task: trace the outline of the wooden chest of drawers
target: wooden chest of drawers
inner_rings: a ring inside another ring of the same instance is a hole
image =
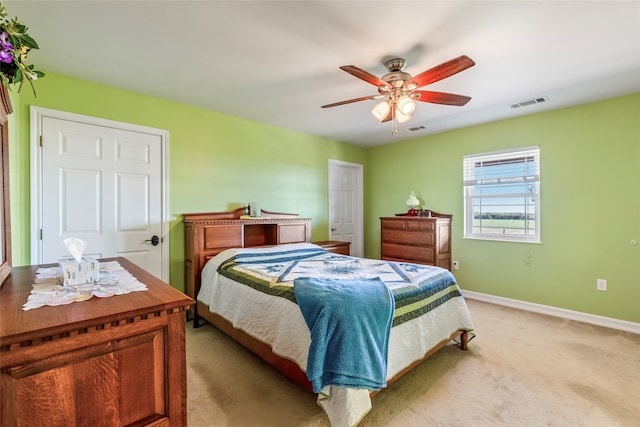
[[[38,266],[15,267],[0,289],[0,427],[130,426],[187,427],[186,394],[185,312],[194,301],[124,258],[113,258],[124,268],[147,286],[147,290],[101,299],[94,297],[90,300],[54,307],[47,306],[27,311],[21,309],[29,296]]]
[[[415,217],[401,216],[380,218],[381,224],[381,259],[387,260],[409,262],[438,266],[446,269],[451,270],[451,215],[428,217]]]

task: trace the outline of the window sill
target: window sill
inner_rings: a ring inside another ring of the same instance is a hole
[[[538,239],[528,239],[524,238],[520,239],[504,239],[488,237],[472,236],[464,236],[463,239],[470,240],[474,240],[493,241],[497,242],[516,243],[540,244],[543,243]]]

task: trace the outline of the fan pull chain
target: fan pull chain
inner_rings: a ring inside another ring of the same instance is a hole
[[[391,104],[392,114],[392,128],[391,135],[393,136],[397,136],[398,134],[398,127],[396,111],[395,112],[396,108],[395,102]]]

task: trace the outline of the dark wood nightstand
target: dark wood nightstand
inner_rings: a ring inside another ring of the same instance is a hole
[[[326,250],[334,253],[341,254],[349,256],[350,254],[350,242],[342,241],[323,241],[319,242],[311,242],[320,246]]]

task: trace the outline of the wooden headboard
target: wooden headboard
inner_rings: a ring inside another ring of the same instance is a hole
[[[311,242],[311,219],[305,218],[299,218],[298,214],[279,213],[262,210],[260,218],[243,219],[244,208],[239,208],[229,212],[185,213],[183,219],[185,235],[185,293],[195,300],[200,288],[201,270],[209,259],[226,249],[265,246],[271,246],[281,244]]]

